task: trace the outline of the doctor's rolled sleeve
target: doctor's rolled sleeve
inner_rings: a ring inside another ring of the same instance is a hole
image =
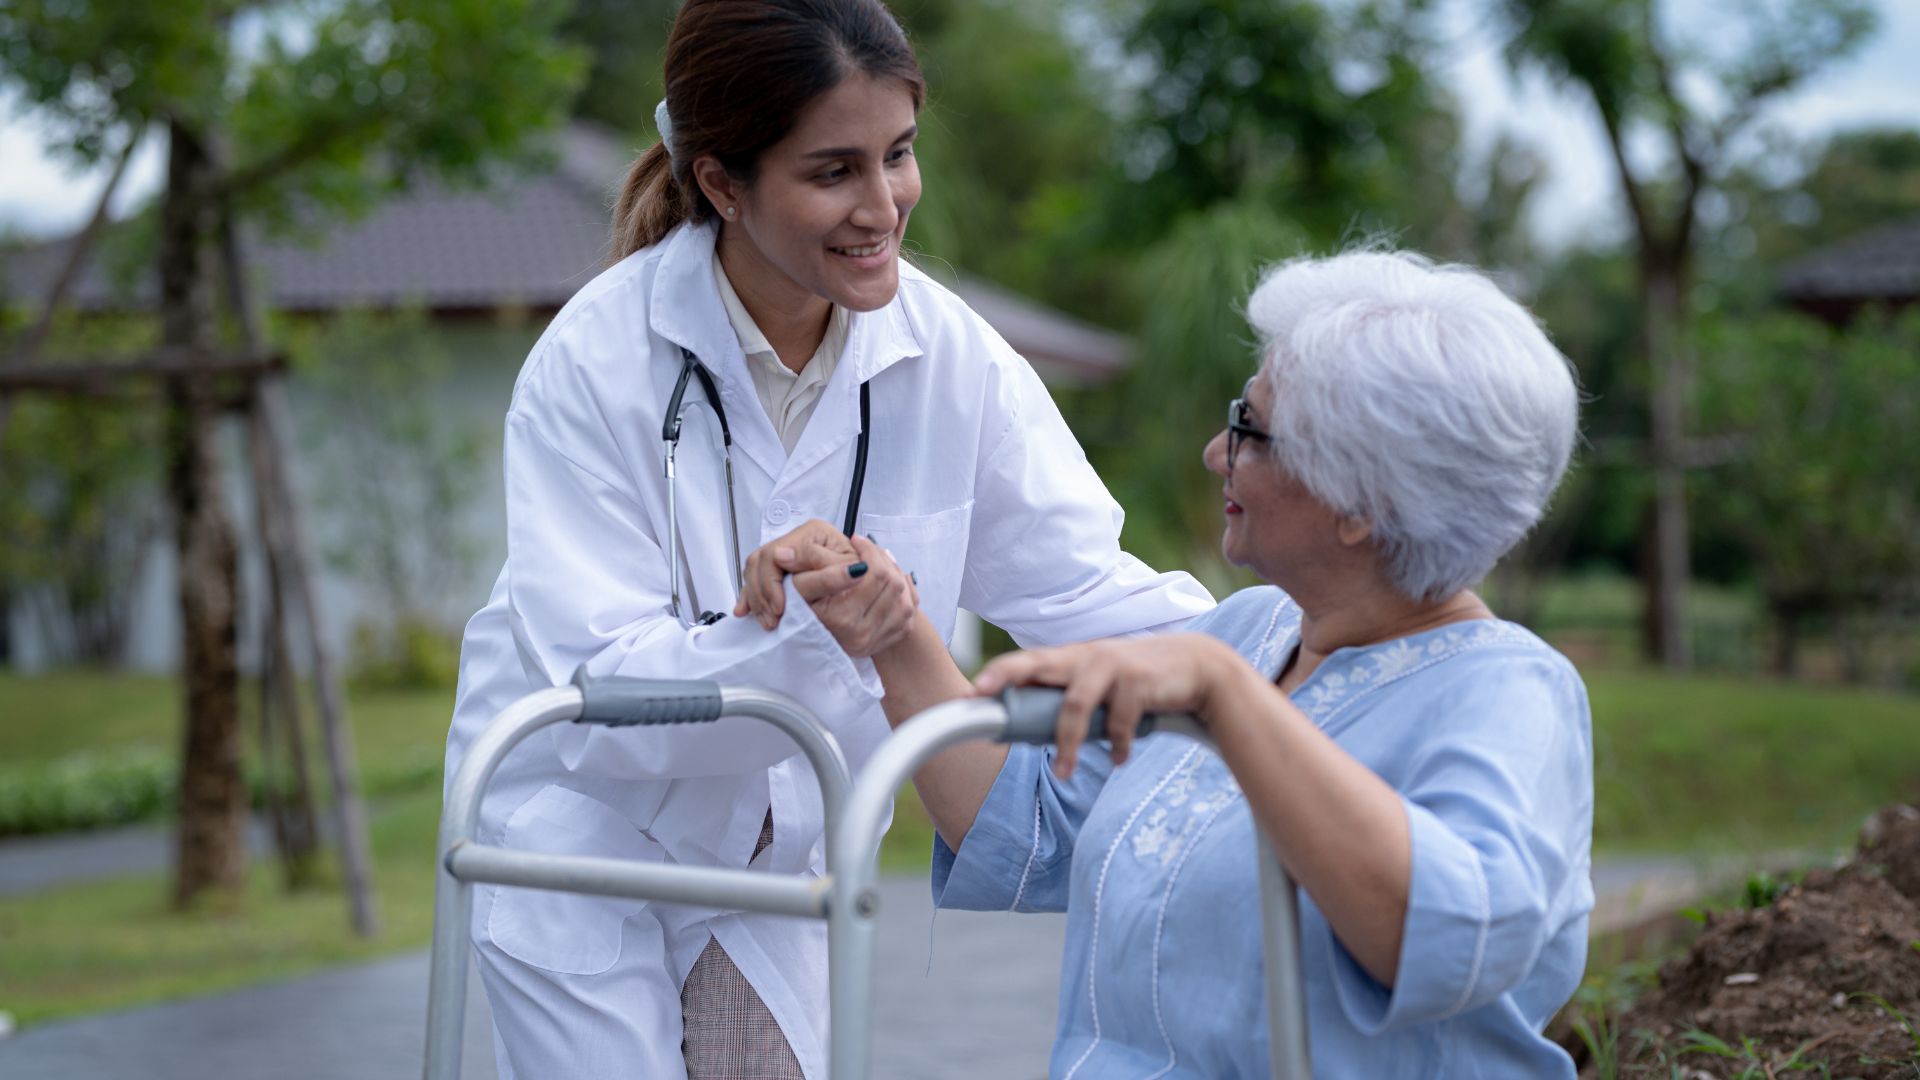
[[[1024,362],[1014,357],[994,366],[987,389],[1002,425],[998,436],[985,440],[978,467],[969,554],[959,604],[1009,632],[1021,646],[1079,641],[1114,635],[1118,627],[1137,634],[1175,629],[1212,608],[1214,599],[1188,573],[1159,573],[1120,548],[1118,539],[1125,514],[1096,474],[1040,380]]]

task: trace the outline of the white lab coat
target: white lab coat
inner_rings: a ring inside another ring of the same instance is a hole
[[[1158,574],[1117,547],[1122,516],[1029,366],[982,320],[944,288],[903,263],[898,296],[882,310],[854,315],[845,352],[794,452],[786,454],[758,398],[711,276],[715,227],[686,225],[599,275],[568,303],[534,347],[516,384],[504,435],[509,554],[487,605],[468,623],[446,763],[450,777],[473,738],[502,707],[533,690],[565,682],[581,664],[594,674],[708,679],[776,688],[809,706],[834,732],[856,772],[888,731],[871,663],[851,661],[790,587],[785,619],[770,633],[748,618],[688,630],[669,613],[662,414],[688,347],[714,374],[734,437],[735,494],[746,553],[813,517],[840,523],[851,477],[861,381],[871,380],[871,444],[858,525],[918,576],[922,608],[945,636],[962,606],[1033,644],[1173,628],[1210,607],[1212,598],[1187,574]],[[482,885],[475,907],[474,938],[496,1017],[503,1077],[682,1077],[679,986],[711,933],[763,997],[809,1078],[825,1077],[826,978],[823,922]],[[789,739],[756,721],[735,718],[707,725],[612,729],[561,726],[520,746],[503,765],[482,808],[483,841],[532,849],[732,867],[746,865],[770,805],[776,837],[753,866],[783,873],[824,872],[819,787]],[[717,424],[693,380],[677,464],[683,609],[730,611],[735,599]]]

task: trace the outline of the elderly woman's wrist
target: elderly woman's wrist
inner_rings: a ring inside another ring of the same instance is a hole
[[[1223,730],[1230,727],[1246,711],[1238,705],[1245,700],[1248,690],[1245,677],[1252,670],[1234,649],[1217,639],[1204,635],[1196,635],[1196,677],[1198,684],[1198,706],[1195,712],[1201,723],[1217,736]]]

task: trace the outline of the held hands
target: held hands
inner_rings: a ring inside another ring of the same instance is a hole
[[[853,564],[862,558],[851,542],[830,524],[815,518],[804,523],[787,534],[757,549],[747,557],[743,571],[741,592],[733,612],[735,618],[751,615],[767,630],[775,629],[784,613],[785,597],[783,583],[792,568],[782,563],[797,563],[802,549],[816,549],[809,557],[818,561],[818,567]]]
[[[1206,719],[1211,693],[1220,682],[1223,658],[1238,658],[1226,644],[1203,634],[1184,634],[1147,638],[1111,639],[1061,647],[1029,650],[999,656],[984,667],[973,682],[981,695],[993,695],[1008,686],[1038,684],[1065,688],[1066,693],[1057,719],[1055,773],[1063,781],[1073,774],[1080,745],[1086,740],[1091,712],[1101,704],[1107,707],[1106,729],[1115,765],[1126,762],[1141,716],[1147,712],[1188,712]]]
[[[910,631],[919,603],[915,580],[884,550],[864,536],[848,539],[826,522],[812,521],[758,550],[748,560],[740,603],[736,606],[735,615],[751,614],[770,630],[784,613],[783,577],[792,575],[795,589],[850,656],[866,659],[900,642]]]

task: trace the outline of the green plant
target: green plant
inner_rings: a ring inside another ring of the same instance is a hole
[[[1795,1072],[1817,1073],[1823,1077],[1831,1077],[1831,1068],[1827,1063],[1807,1056],[1826,1038],[1822,1037],[1805,1041],[1785,1055],[1769,1052],[1758,1046],[1751,1037],[1742,1035],[1738,1047],[1704,1030],[1690,1029],[1680,1036],[1679,1055],[1704,1054],[1729,1059],[1738,1071],[1729,1074],[1729,1080],[1774,1080],[1780,1073]]]
[[[1758,910],[1768,908],[1785,892],[1798,882],[1799,874],[1790,874],[1777,877],[1768,871],[1763,870],[1750,875],[1746,880],[1743,887],[1742,903],[1748,910]]]
[[[1849,995],[1849,999],[1858,999],[1867,1000],[1893,1019],[1905,1032],[1914,1045],[1914,1053],[1910,1061],[1915,1067],[1916,1075],[1920,1075],[1920,1032],[1912,1021],[1899,1009],[1879,995],[1868,992],[1856,992]],[[1920,941],[1911,943],[1916,950],[1920,950]]]
[[[173,804],[178,768],[168,756],[143,747],[116,750],[75,754],[52,763],[0,766],[0,836],[33,834],[127,823],[161,816]]]
[[[389,627],[365,620],[354,628],[350,649],[350,667],[356,684],[370,688],[396,690],[452,688],[458,678],[459,639],[426,617],[400,617]]]
[[[1616,1080],[1620,1075],[1617,1028],[1615,1018],[1603,1011],[1590,1019],[1584,1016],[1576,1018],[1572,1023],[1573,1029],[1587,1050],[1594,1076],[1599,1080]]]

